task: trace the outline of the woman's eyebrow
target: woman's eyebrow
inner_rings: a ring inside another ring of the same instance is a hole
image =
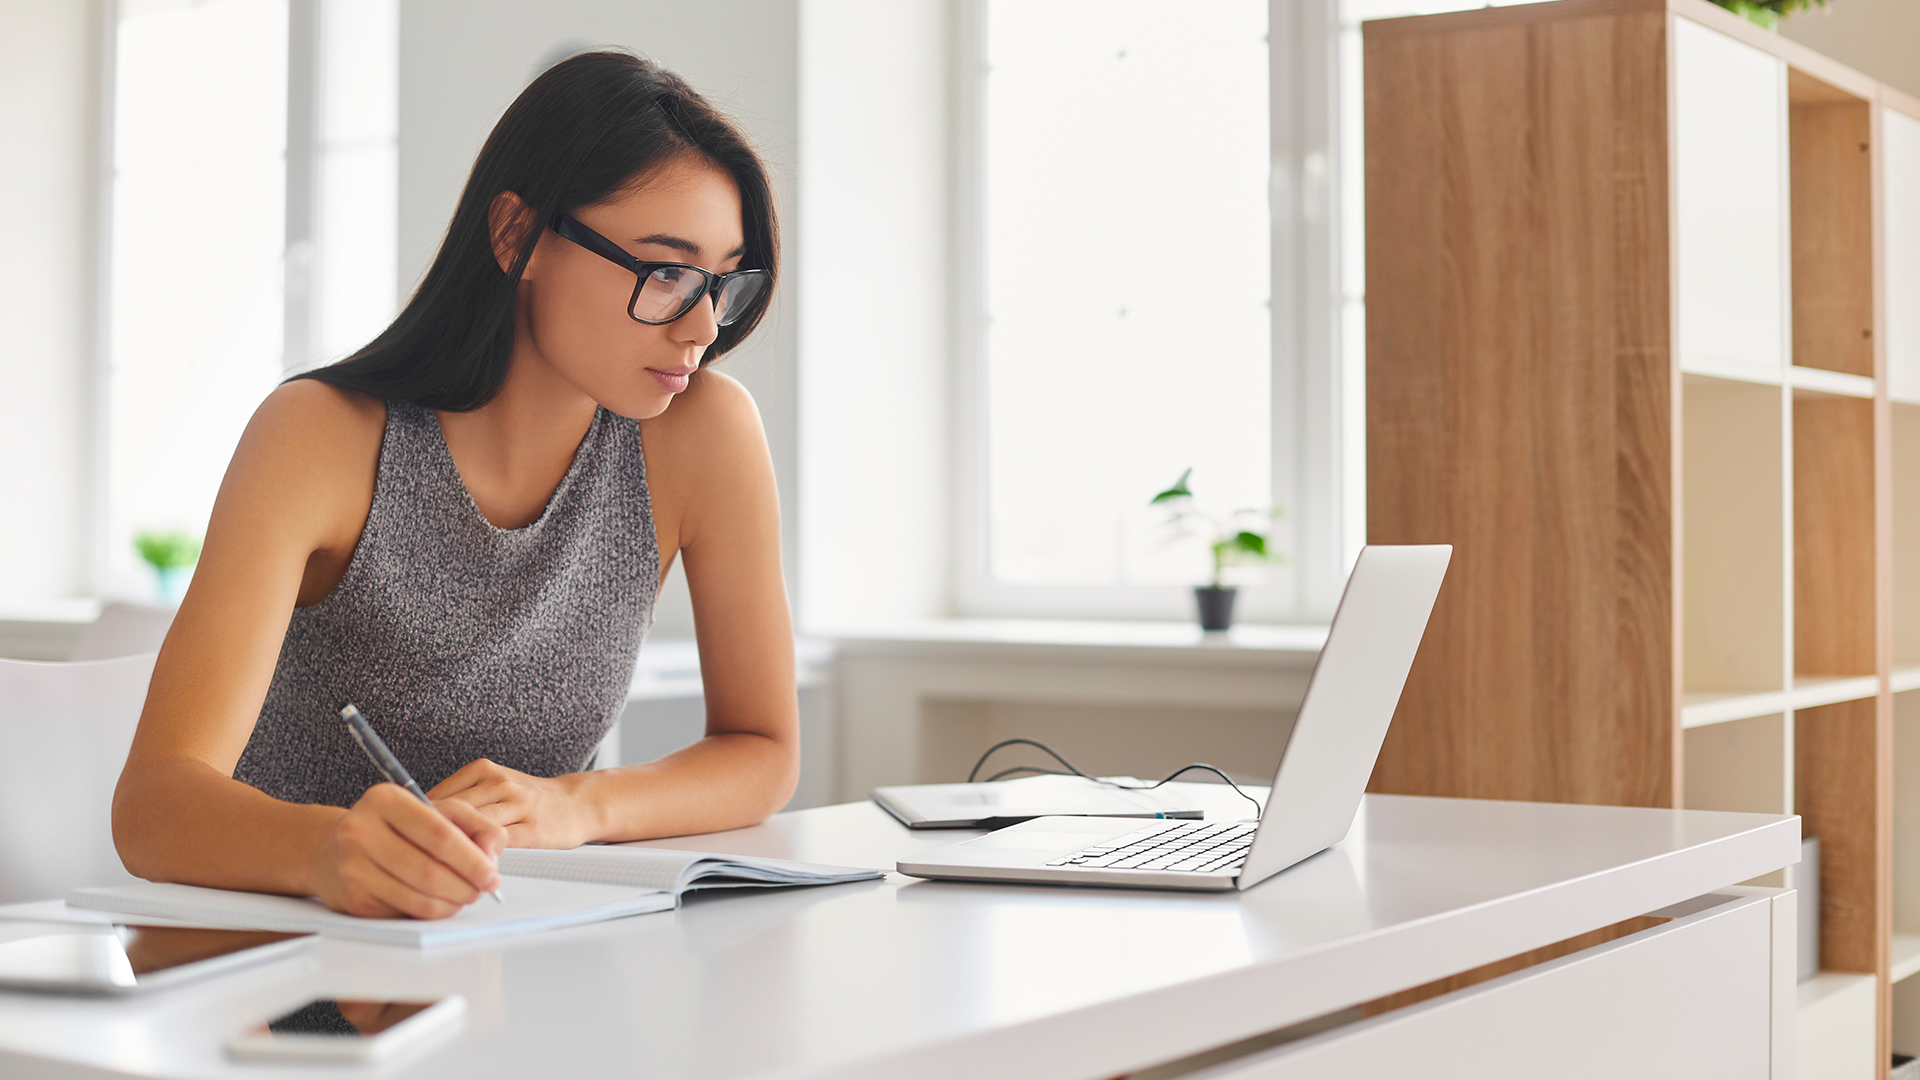
[[[702,248],[691,241],[669,234],[654,234],[635,240],[636,244],[664,246],[698,258],[702,253]],[[735,258],[744,255],[745,249],[742,244],[727,254],[724,258]]]

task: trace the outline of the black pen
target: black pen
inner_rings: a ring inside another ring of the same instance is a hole
[[[349,703],[340,710],[340,716],[347,723],[350,735],[371,760],[384,779],[404,788],[428,806],[433,808],[433,803],[397,759],[354,704]],[[504,904],[504,898],[497,888],[490,893],[497,902]]]

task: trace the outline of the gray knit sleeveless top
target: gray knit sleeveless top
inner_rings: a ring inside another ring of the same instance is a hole
[[[434,411],[404,402],[389,402],[372,504],[347,570],[333,592],[314,606],[294,609],[266,699],[233,776],[283,801],[349,806],[380,778],[337,715],[344,703],[355,703],[424,790],[480,757],[536,776],[582,771],[623,706],[639,646],[652,620],[660,567],[638,425],[598,409],[568,471],[538,519],[520,529],[497,529],[482,516],[457,471]]]

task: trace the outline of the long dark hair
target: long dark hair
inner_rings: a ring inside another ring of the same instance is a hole
[[[641,175],[679,155],[698,154],[729,173],[740,190],[745,251],[739,267],[765,269],[777,282],[779,243],[777,219],[765,166],[740,130],[682,79],[644,58],[616,50],[578,54],[551,67],[528,86],[502,116],[480,151],[440,248],[420,286],[390,326],[369,344],[343,360],[296,375],[386,399],[407,401],[445,411],[469,411],[490,401],[504,380],[513,344],[516,285],[547,222],[555,212],[572,212],[615,195]],[[494,255],[488,208],[502,191],[513,191],[533,210],[533,222],[510,269],[503,273]],[[703,365],[719,358],[745,338],[763,317],[772,289],[767,289],[749,312],[720,331],[703,355]]]

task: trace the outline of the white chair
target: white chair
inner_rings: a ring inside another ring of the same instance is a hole
[[[157,657],[152,653],[94,662],[43,663],[0,659],[0,903],[59,898],[77,886],[118,884],[135,880],[122,866],[111,836],[111,799],[127,756]]]
[[[175,612],[173,608],[114,601],[104,605],[98,618],[83,631],[66,658],[71,661],[90,661],[157,652],[166,636]]]

